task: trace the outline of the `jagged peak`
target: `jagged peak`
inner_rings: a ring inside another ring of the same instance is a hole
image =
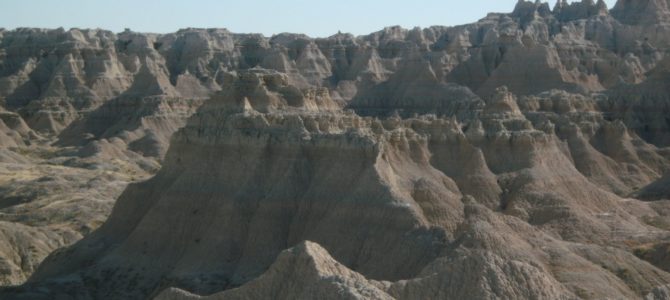
[[[569,21],[589,18],[595,16],[609,15],[609,11],[607,5],[603,0],[599,0],[596,2],[593,0],[583,0],[579,2],[574,2],[570,3],[566,0],[557,0],[554,10],[552,11],[553,15],[561,21]]]
[[[484,112],[485,115],[494,116],[498,116],[513,117],[515,118],[524,116],[518,106],[516,96],[510,92],[507,86],[502,86],[497,88],[492,96],[488,100],[485,107]]]
[[[535,19],[538,17],[546,17],[551,15],[551,9],[547,2],[541,2],[540,0],[532,1],[519,0],[516,5],[511,15],[512,16],[520,19],[522,23],[526,23]]]
[[[608,12],[608,8],[607,3],[603,0],[598,0],[596,4],[596,5],[601,11],[603,10]]]
[[[565,7],[569,5],[570,4],[566,1],[568,0],[557,0],[553,11],[555,12],[559,11]]]

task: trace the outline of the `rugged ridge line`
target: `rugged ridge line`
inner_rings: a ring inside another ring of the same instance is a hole
[[[0,297],[23,299],[75,298],[242,299],[273,295],[279,298],[422,299],[502,298],[517,299],[600,299],[605,298],[664,299],[669,281],[667,247],[670,236],[670,204],[666,187],[670,166],[669,29],[667,0],[622,0],[609,12],[603,1],[560,2],[552,10],[547,3],[520,1],[510,14],[491,14],[475,23],[461,26],[405,29],[394,26],[362,37],[342,34],[316,39],[298,34],[234,34],[222,29],[184,29],[172,34],[113,33],[102,30],[22,29],[0,32],[0,238],[8,246],[0,247],[0,274],[8,284],[26,284],[0,289]]]

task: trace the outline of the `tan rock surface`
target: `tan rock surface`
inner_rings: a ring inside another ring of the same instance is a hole
[[[263,275],[239,288],[205,297],[201,297],[176,289],[168,289],[153,299],[162,300],[216,299],[299,299],[394,299],[382,290],[386,288],[384,283],[370,281],[361,275],[348,269],[332,258],[327,251],[317,244],[310,242],[304,242],[279,254],[278,258]]]
[[[667,244],[670,240],[670,207],[667,190],[670,165],[670,89],[668,5],[665,0],[622,0],[609,12],[603,1],[559,2],[552,10],[547,3],[519,1],[511,14],[492,13],[475,23],[461,26],[405,29],[392,26],[366,36],[340,34],[316,40],[300,34],[280,34],[269,38],[253,34],[234,34],[222,29],[186,29],[170,34],[113,33],[101,30],[21,29],[0,32],[0,282],[20,286],[0,288],[0,299],[146,299],[367,298],[380,299],[664,299],[668,294]]]

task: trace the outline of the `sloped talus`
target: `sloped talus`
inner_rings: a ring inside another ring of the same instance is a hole
[[[317,244],[310,242],[304,242],[281,253],[269,269],[263,275],[239,288],[205,297],[201,297],[178,289],[168,289],[153,299],[160,300],[180,300],[203,299],[217,300],[232,299],[338,299],[394,299],[382,290],[386,289],[383,283],[368,280],[361,275],[350,270],[332,258],[327,251]]]

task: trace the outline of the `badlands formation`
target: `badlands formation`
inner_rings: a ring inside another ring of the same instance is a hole
[[[670,0],[621,0],[610,10],[603,1],[559,2],[555,5],[519,0],[512,13],[492,13],[475,23],[460,26],[405,29],[394,26],[362,37],[342,33],[323,39],[297,34],[260,35],[231,33],[223,29],[184,29],[172,34],[114,33],[101,30],[0,29],[0,284],[0,299],[648,299],[670,299]]]

